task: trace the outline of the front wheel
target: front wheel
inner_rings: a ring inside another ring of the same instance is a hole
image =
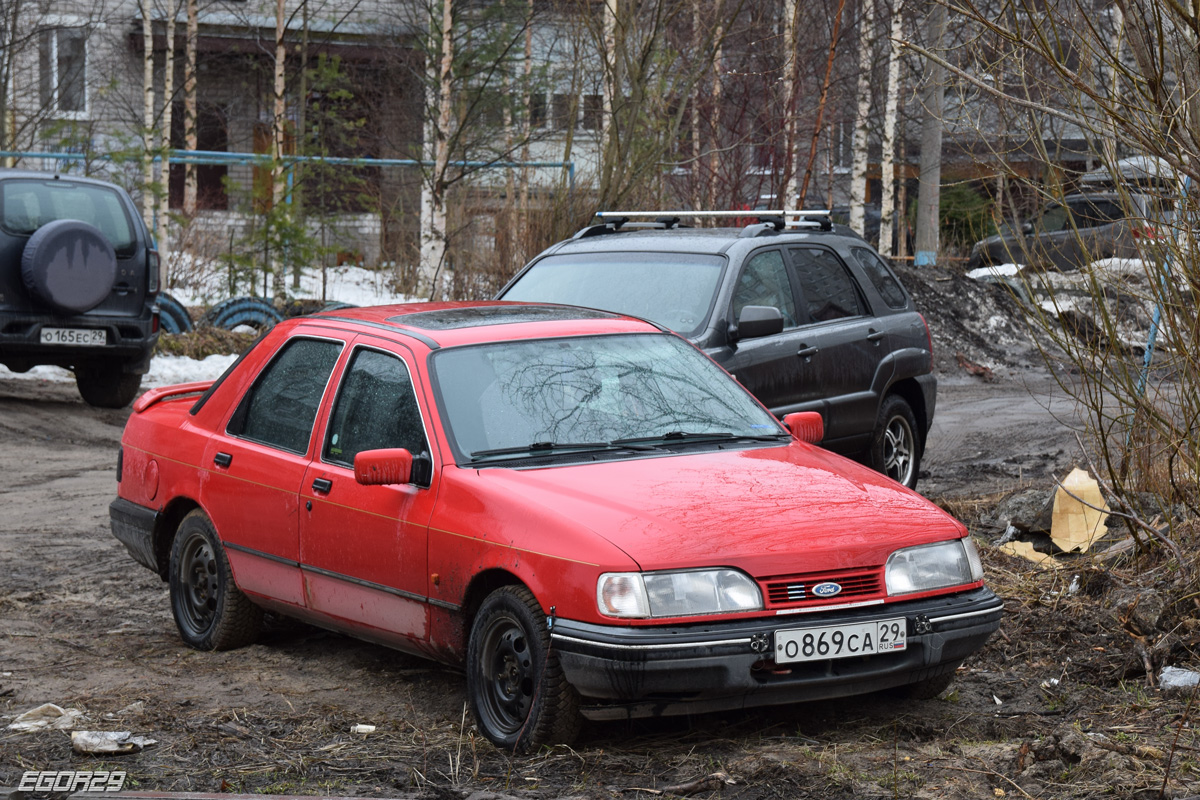
[[[202,650],[227,650],[250,644],[256,639],[262,622],[262,612],[235,585],[228,559],[210,519],[198,508],[185,516],[177,530],[170,557],[169,586],[172,611],[181,637],[189,646]]]
[[[485,599],[471,626],[467,655],[467,687],[470,707],[482,734],[499,747],[515,752],[527,752],[546,743],[569,743],[577,734],[580,722],[578,695],[564,677],[556,655],[552,650],[544,613],[533,594],[523,586],[506,586],[495,591]]]
[[[880,408],[869,454],[869,466],[909,488],[915,488],[918,480],[922,443],[917,432],[918,428],[915,416],[909,404],[902,398],[896,395],[888,395]]]

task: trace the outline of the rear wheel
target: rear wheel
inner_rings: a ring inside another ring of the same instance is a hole
[[[551,649],[544,612],[530,591],[522,586],[506,586],[495,591],[485,599],[472,624],[467,653],[467,682],[470,707],[482,734],[498,746],[514,752],[527,752],[546,743],[567,743],[574,739],[579,727],[578,695],[564,677],[556,655]]]
[[[922,445],[915,416],[909,404],[899,395],[889,395],[884,400],[879,412],[869,455],[869,463],[871,467],[909,488],[915,488],[918,478]]]
[[[125,373],[120,364],[99,364],[76,367],[75,374],[78,389],[85,402],[92,406],[106,408],[121,408],[130,404],[136,396],[140,388],[142,375]]]
[[[227,557],[210,520],[201,510],[194,510],[184,517],[177,530],[170,558],[169,584],[172,612],[182,639],[189,645],[199,650],[227,650],[250,644],[256,639],[262,622],[262,612],[235,585]]]

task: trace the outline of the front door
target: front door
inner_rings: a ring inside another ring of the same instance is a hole
[[[325,435],[301,485],[300,548],[308,606],[313,612],[387,643],[416,645],[427,637],[427,529],[435,495],[434,489],[421,485],[367,486],[356,482],[353,469],[355,455],[368,449],[405,448],[416,457],[430,452],[421,409],[412,383],[412,354],[398,345],[376,346],[371,337],[361,337],[356,343],[334,399]]]

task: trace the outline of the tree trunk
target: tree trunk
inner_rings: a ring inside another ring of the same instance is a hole
[[[926,64],[923,102],[925,111],[922,127],[918,213],[914,260],[914,266],[936,266],[939,246],[941,150],[943,128],[944,68],[936,62],[928,60]],[[947,23],[946,7],[940,3],[935,3],[928,17],[928,34],[931,52],[941,51]]]
[[[148,229],[155,230],[154,221],[155,198],[154,183],[154,141],[153,137],[155,114],[154,64],[153,43],[153,29],[151,13],[152,5],[151,0],[140,0],[139,4],[142,17],[143,51],[143,182],[142,205],[143,220]]]
[[[163,90],[163,108],[161,121],[160,138],[161,159],[159,172],[161,184],[157,197],[157,215],[158,247],[160,254],[160,263],[165,274],[170,276],[170,248],[168,240],[169,230],[169,182],[171,135],[174,88],[175,56],[175,20],[177,9],[175,0],[166,0],[166,43]]]
[[[197,74],[198,0],[187,0],[187,29],[185,47],[184,103],[185,149],[192,151],[198,150],[197,115]],[[198,177],[196,165],[188,162],[184,168],[183,216],[189,221],[195,216],[197,209]]]
[[[604,0],[603,39],[605,66],[602,104],[600,196],[602,205],[611,195],[610,190],[614,182],[615,165],[620,157],[618,136],[615,129],[616,98],[622,87],[620,72],[621,68],[617,27],[619,10],[617,0]],[[568,131],[574,131],[573,121],[568,120]]]
[[[286,17],[285,0],[276,0],[276,39],[274,72],[273,136],[274,140],[272,174],[272,215],[282,214],[286,194],[284,160],[286,145],[285,67],[286,63],[285,29]],[[272,291],[275,303],[280,306],[286,299],[285,269],[280,253],[276,252],[272,254]]]
[[[803,208],[815,161],[822,124],[836,53],[836,49],[840,33],[840,27],[845,5],[845,0],[839,0],[835,16],[825,74],[818,102],[818,109],[812,136],[808,161],[803,180],[798,191],[798,208]]]
[[[872,83],[872,44],[874,37],[874,0],[861,0],[859,23],[859,67],[857,83],[857,108],[853,142],[852,168],[849,219],[849,226],[860,236],[864,235],[865,207],[866,200]]]
[[[900,44],[903,34],[902,0],[893,0],[894,6],[892,12],[890,28],[886,94],[882,143],[881,172],[881,218],[879,250],[886,258],[891,258],[893,246],[893,232],[897,227],[895,200],[895,139],[900,91]]]
[[[798,11],[797,0],[784,0],[783,8],[784,26],[783,42],[785,53],[783,78],[784,112],[784,142],[783,167],[780,185],[783,196],[777,199],[778,207],[786,211],[797,208],[803,191],[799,181],[799,172],[796,166],[797,117],[799,60],[797,54],[797,15]],[[824,94],[820,102],[823,109]]]
[[[431,301],[440,295],[439,279],[446,260],[448,239],[445,188],[449,157],[449,140],[452,115],[452,67],[454,54],[452,30],[453,16],[453,0],[442,0],[442,13],[440,42],[434,42],[436,26],[431,25],[431,39],[427,67],[427,119],[425,143],[425,161],[433,161],[431,172],[423,187],[421,202],[421,274],[429,276]],[[435,45],[440,43],[440,63],[433,58],[439,50]]]

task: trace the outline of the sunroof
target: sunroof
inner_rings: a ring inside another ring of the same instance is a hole
[[[563,306],[539,305],[504,305],[455,308],[410,313],[389,317],[387,321],[427,330],[446,330],[493,325],[572,320],[616,318],[618,315],[596,310]]]

